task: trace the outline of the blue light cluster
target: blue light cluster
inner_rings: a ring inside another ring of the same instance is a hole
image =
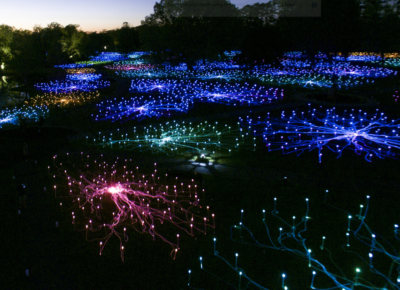
[[[192,79],[207,80],[228,81],[237,81],[242,80],[247,78],[247,73],[242,70],[214,70],[210,71],[195,71],[189,72],[185,75],[182,76],[182,78]]]
[[[352,65],[348,62],[332,62],[320,61],[312,65],[312,63],[308,61],[286,59],[281,61],[281,64],[286,68],[309,68],[309,70],[305,69],[297,71],[297,75],[311,73],[330,74],[339,76],[348,75],[370,77],[375,78],[392,76],[398,73],[387,68]],[[265,74],[271,74],[267,71],[274,70],[266,66],[262,66]]]
[[[284,93],[283,90],[275,88],[266,88],[262,86],[243,84],[228,84],[194,81],[162,80],[136,79],[131,82],[131,92],[143,92],[147,93],[155,90],[166,96],[177,96],[196,101],[218,103],[235,106],[238,105],[256,105],[269,104],[273,101],[277,101],[283,98]]]
[[[382,59],[382,57],[377,55],[351,55],[347,57],[341,56],[335,56],[334,58],[335,60],[346,61],[355,61],[366,62],[370,62],[381,61]]]
[[[281,150],[283,154],[294,153],[298,155],[306,151],[310,151],[314,150],[318,151],[319,162],[321,162],[323,154],[323,149],[329,150],[335,153],[340,157],[343,150],[348,149],[353,150],[356,154],[364,156],[368,162],[375,158],[397,158],[400,152],[400,139],[399,135],[400,123],[400,119],[395,120],[391,120],[377,109],[375,113],[371,115],[361,110],[345,110],[340,116],[334,107],[321,112],[310,108],[305,111],[293,111],[287,116],[284,111],[279,118],[270,118],[269,116],[262,121],[260,119],[254,120],[250,118],[241,121],[254,128],[255,134],[262,136],[265,143],[269,150]]]
[[[47,83],[39,83],[35,85],[35,88],[44,92],[67,93],[77,91],[85,91],[87,92],[92,91],[110,86],[110,82],[105,80],[87,81],[68,81],[63,82],[58,82],[58,81]]]
[[[90,57],[90,60],[95,61],[106,62],[110,62],[119,61],[127,59],[127,57],[126,57],[122,54],[114,52],[103,52],[99,55]]]
[[[55,65],[56,68],[68,69],[85,68],[85,67],[93,65],[94,64],[86,63],[75,63],[73,64],[67,64],[59,65]]]
[[[280,64],[285,67],[289,67],[304,68],[309,68],[313,65],[312,64],[311,62],[307,60],[289,59],[282,59],[281,61],[280,59]]]
[[[193,69],[196,70],[205,70],[224,69],[239,69],[245,67],[243,66],[237,65],[235,62],[231,61],[218,61],[212,62],[204,61],[198,61],[194,67],[193,65]]]
[[[149,93],[154,91],[170,93],[172,94],[174,89],[181,85],[180,84],[177,80],[165,80],[165,81],[146,79],[135,79],[131,81],[131,83],[130,92],[134,93],[135,92],[140,92]]]
[[[172,70],[179,70],[184,71],[188,70],[188,68],[186,63],[181,63],[177,65],[172,65],[168,62],[163,64],[165,68],[165,69]]]
[[[0,128],[4,124],[12,124],[16,125],[22,120],[29,121],[33,121],[37,122],[41,116],[44,118],[49,111],[48,107],[44,105],[42,106],[28,106],[24,105],[19,108],[7,109],[0,111]]]
[[[316,73],[306,73],[303,71],[299,74],[296,73],[296,71],[285,70],[279,71],[275,71],[272,75],[268,71],[254,70],[251,75],[253,79],[257,79],[262,82],[275,85],[291,85],[307,87],[332,87],[334,83],[332,76],[327,75],[323,75]]]
[[[85,73],[81,74],[69,74],[65,77],[69,80],[74,81],[92,81],[99,80],[102,76],[101,74]]]
[[[306,56],[301,53],[303,52],[298,51],[294,51],[292,52],[287,52],[283,54],[284,57],[291,58],[297,58],[295,59],[301,58]]]
[[[141,120],[147,117],[152,118],[169,117],[174,114],[178,114],[187,113],[188,109],[192,106],[192,102],[190,99],[180,98],[178,96],[156,97],[133,97],[128,100],[123,99],[119,103],[114,100],[107,100],[96,105],[99,111],[95,118],[96,121],[110,120],[113,122],[117,121],[124,122],[136,119]]]
[[[392,76],[397,75],[397,71],[394,71],[387,68],[378,67],[358,66],[350,65],[346,66],[342,66],[342,64],[337,64],[330,69],[320,70],[319,73],[326,74],[330,74],[340,76],[356,76],[372,78],[380,78]]]
[[[142,59],[132,59],[130,60],[124,60],[115,62],[112,64],[104,66],[105,68],[115,70],[133,70],[140,69],[153,68],[155,67],[148,64],[146,64],[146,61]]]
[[[384,68],[379,68],[364,66],[355,66],[348,63],[335,63],[319,62],[312,68],[305,68],[308,63],[298,60],[296,61],[289,61],[283,69],[277,68],[273,68],[267,65],[257,66],[252,70],[248,72],[253,79],[257,79],[267,83],[276,84],[282,84],[299,85],[307,87],[312,87],[316,86],[321,87],[332,87],[334,83],[340,87],[351,87],[366,84],[371,84],[375,82],[369,78],[382,78],[391,76],[395,76],[398,72]]]
[[[224,54],[226,57],[234,57],[240,54],[242,54],[242,52],[238,50],[233,50],[235,51],[225,51]]]
[[[130,79],[139,77],[140,78],[170,78],[183,77],[187,76],[185,71],[180,71],[165,69],[144,67],[139,69],[122,70],[118,70],[115,72],[117,76]]]
[[[150,54],[150,52],[131,52],[133,53],[129,53],[128,52],[127,57],[131,59],[136,59],[142,57],[142,56]]]

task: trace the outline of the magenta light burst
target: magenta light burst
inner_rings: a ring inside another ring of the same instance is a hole
[[[132,159],[117,159],[113,162],[104,161],[102,153],[98,161],[82,152],[74,155],[68,153],[64,156],[53,156],[53,163],[56,170],[54,177],[54,193],[57,198],[72,200],[72,205],[68,211],[72,210],[72,223],[75,230],[85,232],[87,241],[99,241],[99,254],[102,255],[105,245],[112,236],[116,236],[119,241],[122,262],[124,258],[125,246],[134,233],[150,234],[154,240],[159,238],[171,246],[171,258],[175,258],[180,247],[179,242],[179,232],[193,236],[197,232],[206,234],[209,227],[215,228],[215,215],[210,213],[207,205],[207,212],[201,216],[197,214],[201,210],[199,192],[204,197],[204,190],[200,190],[194,180],[184,183],[173,176],[172,181],[168,183],[168,176],[159,174],[154,163],[154,170],[149,174],[143,174],[138,167],[132,164]],[[74,160],[73,164],[68,161]]]
[[[400,127],[400,119],[390,119],[377,109],[373,115],[368,114],[360,110],[353,109],[344,111],[342,115],[338,115],[335,108],[318,111],[310,108],[303,112],[295,111],[288,115],[282,112],[280,118],[270,118],[269,116],[263,121],[259,119],[255,120],[248,118],[246,121],[250,127],[254,127],[254,134],[261,135],[269,150],[281,150],[283,154],[292,153],[300,154],[306,151],[318,150],[319,162],[321,162],[324,147],[335,153],[340,157],[343,150],[350,149],[354,151],[359,155],[364,155],[366,160],[370,162],[374,157],[381,158],[395,158],[399,155],[400,143],[399,131]]]

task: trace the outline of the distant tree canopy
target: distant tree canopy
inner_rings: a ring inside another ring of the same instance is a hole
[[[318,52],[330,53],[359,51],[384,53],[400,51],[400,6],[400,0],[391,5],[386,0],[321,0],[321,17],[301,17],[294,14],[290,17],[283,17],[282,12],[287,12],[282,0],[272,0],[267,3],[258,3],[238,8],[228,0],[161,0],[154,5],[154,12],[145,18],[139,27],[132,27],[125,21],[119,29],[91,33],[82,31],[77,24],[71,24],[64,27],[57,23],[51,23],[46,27],[35,26],[32,31],[15,29],[6,25],[0,25],[0,64],[5,63],[7,68],[26,78],[32,72],[59,64],[88,59],[88,57],[102,51],[114,51],[125,53],[137,50],[150,50],[154,61],[177,63],[184,61],[191,67],[199,59],[219,60],[226,50],[242,50],[241,61],[254,64],[259,61],[273,61],[285,51],[305,51],[311,58]]]

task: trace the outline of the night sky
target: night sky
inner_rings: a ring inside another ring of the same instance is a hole
[[[31,29],[36,25],[44,27],[53,21],[65,26],[69,24],[79,24],[82,31],[100,31],[104,29],[109,30],[121,27],[123,22],[127,22],[132,26],[138,26],[144,18],[152,13],[155,2],[151,1],[135,0],[117,0],[113,1],[99,0],[88,0],[84,1],[78,0],[63,1],[55,0],[38,0],[36,1],[24,0],[18,1],[7,1],[7,4],[1,5],[0,14],[0,24],[5,24],[20,29]],[[268,2],[270,0],[232,0],[231,2],[240,8],[247,4],[262,3]],[[1,0],[0,4],[5,2],[7,0]]]

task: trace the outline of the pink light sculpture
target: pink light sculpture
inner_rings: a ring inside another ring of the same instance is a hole
[[[68,192],[62,196],[72,200],[72,222],[75,230],[86,232],[86,241],[98,241],[100,247],[99,252],[101,256],[105,246],[112,236],[116,236],[119,240],[122,262],[124,259],[125,245],[135,232],[150,235],[155,239],[159,238],[171,246],[171,258],[175,258],[180,247],[179,242],[180,233],[185,233],[192,237],[197,232],[206,235],[208,227],[215,228],[215,214],[210,214],[208,205],[206,213],[201,216],[200,195],[204,196],[204,190],[200,190],[194,180],[190,180],[186,183],[174,176],[172,182],[168,182],[167,175],[160,176],[154,163],[154,171],[148,175],[138,171],[139,167],[134,166],[131,159],[117,159],[113,162],[103,161],[103,154],[98,161],[82,152],[77,159],[68,153],[63,157],[53,156],[53,163],[57,171],[54,176],[54,194],[59,198],[60,192]],[[69,162],[70,158],[77,161],[75,165]],[[59,189],[64,187],[64,191]]]

